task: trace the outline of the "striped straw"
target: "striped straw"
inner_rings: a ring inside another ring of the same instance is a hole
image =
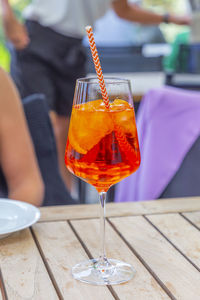
[[[96,46],[93,33],[92,28],[91,26],[86,26],[86,31],[88,36],[90,47],[95,68],[99,82],[100,87],[102,95],[102,96],[106,109],[110,109],[109,99],[105,85],[103,74]],[[130,162],[133,160],[133,156],[135,156],[135,152],[134,151],[128,142],[125,135],[117,124],[114,124],[114,125],[116,132],[116,137],[118,141],[120,146],[126,154],[126,155]]]
[[[98,78],[101,91],[103,100],[106,107],[108,109],[110,108],[109,101],[109,99],[105,85],[103,74],[99,58],[96,45],[94,39],[93,31],[91,26],[86,26],[86,30],[88,37],[91,51],[94,64],[97,75]]]

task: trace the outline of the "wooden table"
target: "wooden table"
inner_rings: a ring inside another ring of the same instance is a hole
[[[107,208],[107,251],[108,257],[120,259],[132,264],[137,272],[134,278],[126,284],[111,286],[93,286],[81,283],[73,279],[70,273],[71,267],[78,262],[88,258],[98,256],[99,242],[99,234],[98,205],[88,205],[41,208],[41,220],[31,228],[14,234],[0,241],[0,265],[1,269],[0,288],[0,299],[20,300],[25,299],[47,300],[56,299],[68,299],[105,300],[109,299],[140,300],[175,299],[198,300],[200,297],[200,198],[185,198],[181,199],[160,200],[136,203],[108,203]]]

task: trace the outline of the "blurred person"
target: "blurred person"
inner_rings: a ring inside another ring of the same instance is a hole
[[[137,23],[130,22],[118,17],[114,11],[110,9],[105,16],[96,22],[95,27],[95,41],[97,46],[108,47],[119,47],[134,46],[141,45],[149,43],[165,43],[166,41],[164,36],[162,32],[159,27],[160,26],[154,25],[144,25]],[[86,36],[84,39],[84,44],[88,46],[88,40]]]
[[[25,118],[21,101],[15,87],[7,74],[0,68],[0,147],[0,167],[5,178],[8,189],[8,198],[18,200],[30,203],[39,207],[42,204],[44,188],[43,183],[37,163],[31,140]],[[0,178],[0,193],[1,191],[1,186],[4,178]]]
[[[12,10],[8,0],[0,0],[2,5],[2,12],[4,29],[7,39],[12,45],[11,52],[12,56],[11,65],[11,74],[20,92],[22,98],[34,93],[42,93],[46,95],[51,111],[51,118],[56,138],[60,168],[65,182],[70,190],[70,179],[64,163],[64,154],[68,130],[69,118],[71,112],[75,83],[76,79],[86,75],[85,67],[86,57],[82,44],[82,40],[85,34],[85,25],[94,25],[95,21],[101,17],[112,7],[117,15],[121,18],[130,21],[150,25],[156,25],[163,22],[182,25],[189,24],[190,20],[188,17],[180,17],[168,14],[162,15],[145,10],[134,4],[130,4],[127,0],[41,0],[32,0],[30,5],[24,10],[25,25],[21,24],[16,18]]]

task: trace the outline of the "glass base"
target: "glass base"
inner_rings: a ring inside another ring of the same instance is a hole
[[[113,259],[106,260],[103,264],[102,261],[96,259],[92,259],[80,263],[76,265],[72,268],[72,274],[74,278],[82,282],[83,282],[95,285],[113,285],[122,283],[126,282],[131,279],[132,279],[136,272],[132,266],[124,262]]]

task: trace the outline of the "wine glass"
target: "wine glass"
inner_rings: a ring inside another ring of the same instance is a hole
[[[83,78],[77,80],[76,85],[68,137],[65,154],[65,162],[68,169],[74,174],[95,187],[99,195],[101,210],[100,222],[101,230],[101,253],[99,259],[93,259],[79,263],[72,268],[72,273],[75,278],[81,281],[93,284],[102,285],[116,284],[128,281],[133,277],[135,271],[131,265],[114,259],[107,259],[105,251],[105,214],[106,194],[109,188],[113,185],[137,170],[140,164],[140,155],[135,118],[132,95],[129,80],[113,78],[105,78],[105,84],[109,100],[109,107],[107,107],[102,99],[99,83],[97,78]]]

